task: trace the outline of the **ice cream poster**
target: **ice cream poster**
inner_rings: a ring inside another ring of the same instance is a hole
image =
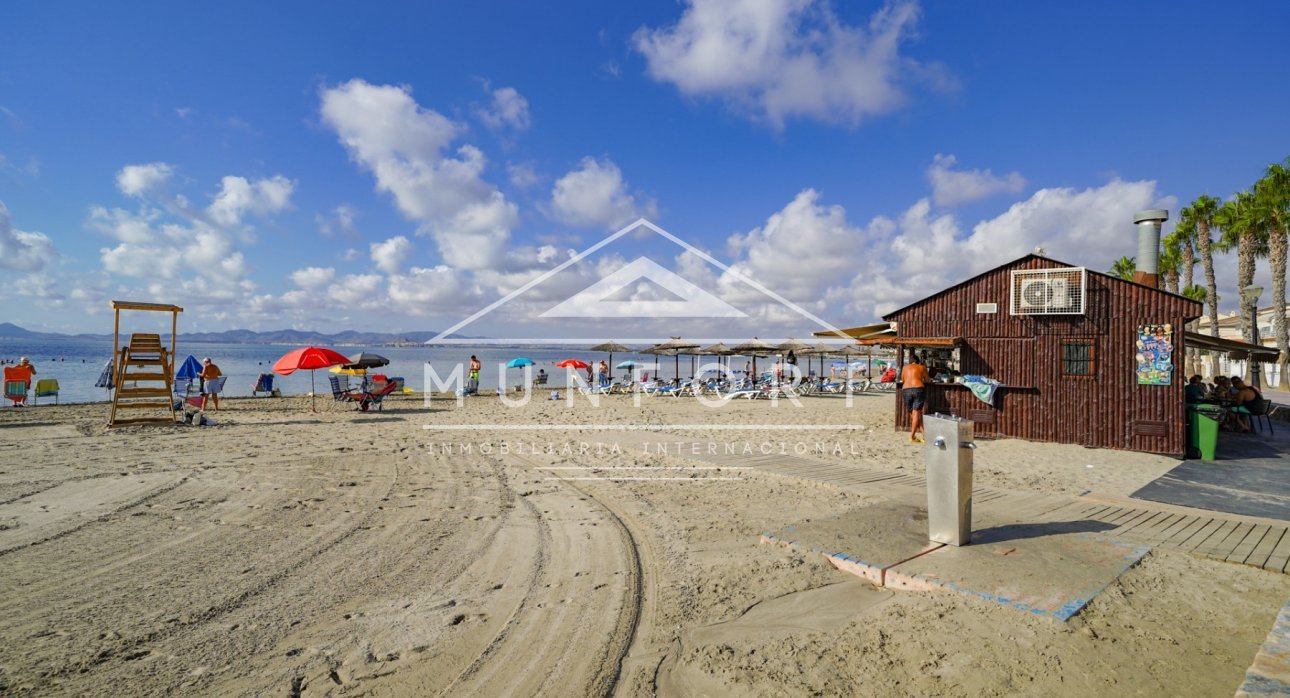
[[[1137,377],[1139,385],[1168,385],[1172,383],[1173,361],[1172,325],[1168,324],[1158,325],[1139,325],[1137,332],[1136,349]]]

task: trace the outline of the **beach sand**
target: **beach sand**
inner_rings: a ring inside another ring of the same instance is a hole
[[[747,469],[718,468],[691,456],[695,444],[738,442],[760,451],[809,444],[810,457],[848,467],[922,473],[922,450],[892,430],[892,397],[870,395],[844,410],[840,398],[806,398],[799,409],[774,409],[764,401],[742,401],[714,411],[687,399],[604,397],[599,408],[543,400],[512,410],[491,397],[451,400],[389,399],[383,412],[361,414],[324,398],[316,415],[305,398],[224,400],[213,427],[106,427],[104,404],[0,411],[0,441],[7,454],[0,480],[0,693],[88,695],[840,695],[844,694],[1031,695],[1231,695],[1290,591],[1290,577],[1157,548],[1066,624],[1033,617],[990,602],[952,594],[879,590],[835,569],[817,556],[758,544],[758,533],[881,501],[885,495]],[[1011,440],[982,442],[976,453],[977,484],[1053,495],[1128,494],[1176,465],[1171,458]],[[735,430],[721,427],[769,423],[775,427]],[[607,475],[675,480],[592,479]],[[654,424],[659,431],[609,429]]]

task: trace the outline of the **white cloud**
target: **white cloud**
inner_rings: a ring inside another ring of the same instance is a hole
[[[848,26],[835,17],[827,0],[691,0],[677,24],[658,29],[640,28],[633,37],[634,47],[646,57],[648,73],[656,80],[673,83],[685,95],[719,97],[781,128],[786,119],[797,116],[855,125],[868,116],[886,113],[902,105],[907,99],[901,84],[929,70],[899,53],[900,45],[912,34],[920,12],[916,2],[891,2],[875,12],[866,26]]]
[[[455,272],[451,268],[442,265],[434,268],[420,268],[414,267],[405,275],[393,275],[389,277],[388,295],[392,305],[404,312],[415,314],[426,314],[447,310],[464,311],[463,302],[468,302]]]
[[[403,268],[413,252],[413,245],[405,236],[396,236],[381,242],[370,243],[370,255],[377,268],[388,274],[398,274]]]
[[[122,242],[140,244],[153,243],[161,234],[151,225],[159,218],[160,212],[145,207],[137,214],[116,208],[110,210],[102,206],[92,206],[90,212],[90,216],[87,225],[91,228],[112,236]]]
[[[469,144],[456,149],[456,157],[446,157],[444,151],[460,133],[461,128],[434,110],[421,107],[412,98],[407,88],[387,85],[372,85],[358,78],[321,92],[321,114],[324,122],[334,129],[353,160],[374,174],[378,189],[390,193],[403,214],[420,223],[436,240],[445,262],[465,270],[487,268],[496,262],[518,219],[517,207],[481,177],[486,162],[482,152]]]
[[[335,269],[330,267],[325,268],[315,267],[306,267],[292,272],[290,276],[291,281],[301,288],[306,290],[315,289],[325,286],[333,281],[335,277]]]
[[[526,189],[539,183],[542,180],[531,163],[510,163],[507,166],[508,177],[512,185],[520,189]]]
[[[9,211],[3,202],[0,202],[0,268],[24,272],[38,272],[58,257],[58,253],[49,237],[42,233],[22,231],[13,227]]]
[[[657,206],[651,199],[639,204],[633,195],[629,193],[621,171],[616,164],[607,158],[601,161],[586,156],[581,162],[579,168],[568,173],[555,182],[551,202],[553,215],[559,220],[571,225],[589,227],[615,228],[639,217],[653,217],[657,215]]]
[[[350,204],[341,204],[332,209],[329,215],[315,214],[315,221],[321,234],[327,237],[342,236],[355,238],[360,236],[355,223],[358,216],[358,210]]]
[[[344,307],[356,309],[380,308],[383,304],[385,296],[383,289],[386,280],[383,276],[376,274],[363,274],[359,275],[347,275],[339,279],[328,287],[327,294],[328,301],[333,301]]]
[[[933,215],[927,198],[914,203],[900,219],[898,233],[874,247],[873,260],[848,284],[830,289],[828,300],[845,304],[849,311],[868,320],[1042,247],[1050,258],[1100,271],[1107,270],[1116,258],[1136,252],[1136,234],[1132,220],[1133,212],[1151,208],[1174,208],[1176,200],[1158,194],[1155,181],[1112,181],[1100,187],[1041,189],[994,218],[976,223],[966,236],[960,223],[951,214]]]
[[[518,131],[528,130],[530,123],[529,107],[527,100],[512,87],[504,87],[492,91],[492,102],[488,108],[481,108],[476,111],[477,116],[489,127],[496,130],[508,127]]]
[[[791,300],[805,303],[817,300],[831,281],[850,276],[863,258],[871,231],[849,224],[842,206],[820,204],[821,195],[813,189],[805,189],[780,211],[771,215],[763,226],[742,235],[733,235],[726,242],[734,262],[733,268],[755,279]],[[756,292],[727,274],[722,284],[728,293]]]
[[[1000,193],[1018,194],[1025,186],[1025,180],[1020,173],[1014,171],[1002,176],[996,176],[989,170],[953,170],[957,161],[954,155],[937,154],[932,164],[925,173],[932,186],[932,201],[939,206],[952,206],[956,204],[982,199]]]
[[[124,166],[118,173],[116,177],[116,183],[119,190],[125,195],[136,197],[159,190],[168,182],[173,173],[172,165],[162,162],[148,164]]]
[[[291,195],[294,189],[294,182],[281,175],[277,175],[271,178],[258,180],[253,183],[241,176],[226,176],[222,178],[220,191],[206,211],[217,224],[228,226],[238,226],[246,214],[267,215],[284,210],[289,205]]]

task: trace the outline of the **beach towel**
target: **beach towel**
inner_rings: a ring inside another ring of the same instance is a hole
[[[960,377],[959,382],[967,387],[972,392],[975,397],[989,405],[993,406],[993,398],[996,391],[1002,384],[1001,382],[984,376],[972,375],[964,375]]]

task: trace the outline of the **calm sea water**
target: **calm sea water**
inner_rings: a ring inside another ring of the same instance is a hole
[[[502,384],[513,385],[518,383],[523,372],[519,369],[498,369],[512,359],[522,356],[534,360],[533,373],[541,369],[552,375],[552,384],[563,384],[564,369],[556,369],[554,364],[568,358],[576,358],[588,363],[607,359],[607,354],[561,348],[541,347],[509,348],[491,346],[477,347],[459,346],[458,347],[334,347],[346,356],[368,350],[389,358],[392,363],[379,371],[387,375],[404,377],[407,386],[419,392],[425,388],[424,367],[428,361],[440,377],[446,378],[458,364],[466,364],[472,354],[477,355],[484,366],[481,377],[481,390],[490,392]],[[37,378],[58,378],[60,385],[60,402],[93,402],[110,400],[110,392],[93,386],[112,352],[111,340],[40,340],[0,339],[0,358],[15,361],[18,357],[27,356],[38,371]],[[183,343],[181,335],[177,350],[180,363],[190,354],[199,359],[210,356],[227,377],[225,394],[232,396],[249,396],[259,374],[271,372],[272,364],[296,346],[241,344]],[[328,371],[299,371],[289,376],[277,376],[278,385],[285,395],[303,395],[310,391],[310,374],[315,373],[315,390],[321,394],[329,394]],[[642,364],[659,364],[659,378],[675,378],[674,358],[615,353],[613,359],[615,365],[629,359]],[[680,375],[690,377],[691,358],[682,356],[679,361]],[[741,366],[743,359],[735,356],[736,367]]]

